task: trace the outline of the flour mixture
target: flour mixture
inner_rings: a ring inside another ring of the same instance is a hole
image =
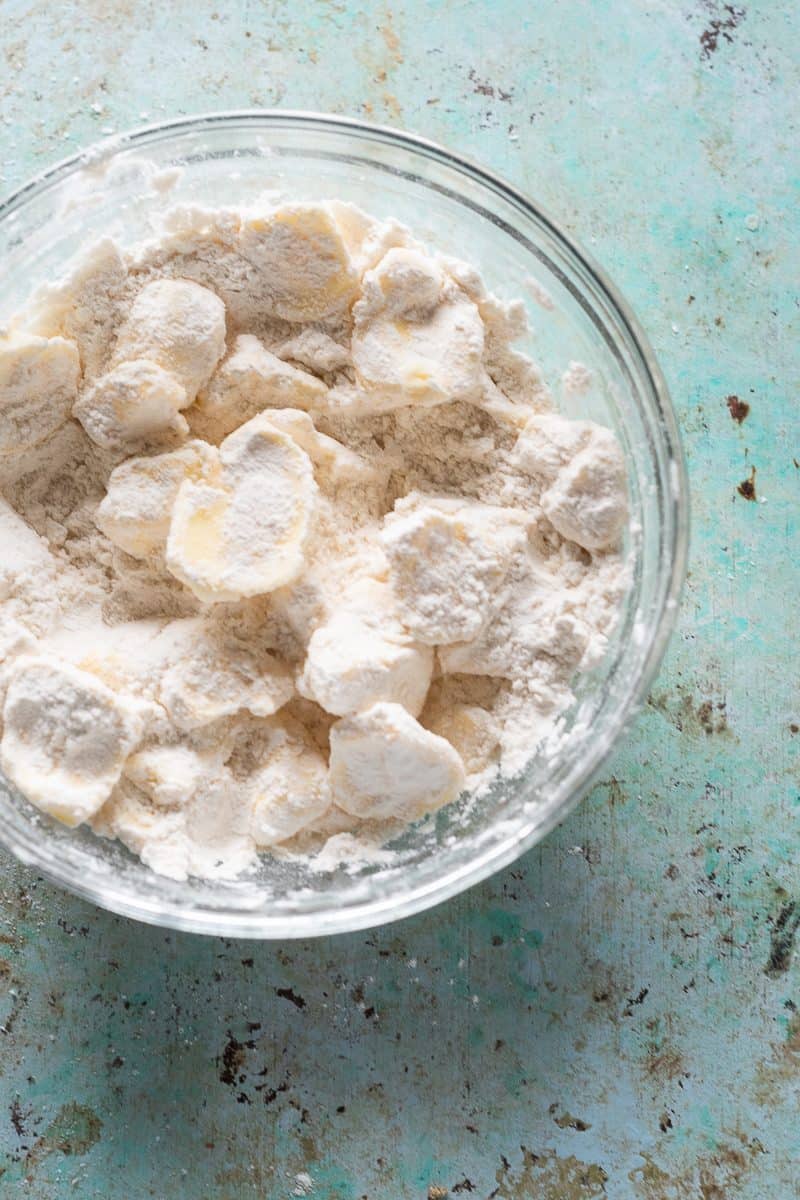
[[[377,222],[351,206],[331,201],[246,211],[174,209],[158,239],[124,255],[110,239],[93,246],[66,279],[43,290],[0,336],[0,684],[3,772],[30,802],[71,827],[86,822],[100,835],[119,839],[155,871],[174,877],[231,877],[255,863],[259,851],[282,853],[374,840],[518,769],[572,701],[572,681],[601,660],[628,581],[620,542],[628,518],[622,452],[609,430],[558,416],[534,365],[511,345],[526,330],[523,305],[494,299],[469,265],[432,254],[397,222]]]

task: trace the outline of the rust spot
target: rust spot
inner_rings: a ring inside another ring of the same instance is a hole
[[[788,971],[791,961],[795,938],[800,922],[800,903],[796,900],[791,900],[782,906],[775,920],[772,932],[769,956],[764,971],[771,978]]]
[[[795,723],[790,723],[789,728],[791,733],[795,734],[800,732],[800,726]]]
[[[497,1186],[489,1195],[488,1200],[559,1200],[589,1200],[607,1195],[605,1185],[608,1181],[608,1174],[600,1164],[581,1161],[574,1156],[561,1157],[552,1150],[535,1153],[522,1145],[522,1164],[515,1169],[505,1155],[501,1155],[501,1164],[495,1175]]]
[[[395,31],[392,24],[391,13],[387,13],[387,22],[379,28],[387,50],[394,63],[399,64],[404,61],[404,57],[401,51],[401,45],[400,40]]]
[[[755,501],[757,497],[755,481],[756,473],[756,467],[752,466],[749,478],[742,481],[737,487],[737,492],[744,498],[749,501]]]
[[[750,406],[748,402],[741,400],[737,395],[733,394],[726,397],[726,403],[732,419],[736,422],[741,425],[748,415],[750,411]]]
[[[660,1076],[673,1080],[686,1075],[682,1058],[679,1053],[668,1047],[657,1048],[651,1045],[647,1060],[647,1073],[651,1075]]]
[[[699,1200],[726,1200],[739,1193],[752,1172],[758,1170],[757,1159],[767,1152],[759,1139],[740,1132],[735,1135],[736,1141],[720,1142],[711,1153],[701,1155],[695,1163],[679,1174],[667,1173],[647,1153],[639,1152],[644,1164],[628,1173],[628,1177],[641,1200],[674,1200],[678,1197],[695,1197]]]
[[[557,1115],[559,1105],[556,1103],[550,1105],[548,1111],[557,1126],[562,1129],[571,1129],[579,1132],[583,1132],[587,1131],[591,1128],[591,1124],[573,1115],[567,1110]]]
[[[43,1159],[52,1153],[57,1152],[67,1156],[82,1155],[88,1152],[100,1139],[103,1122],[88,1106],[72,1101],[61,1107],[26,1157],[26,1165],[30,1171]]]
[[[746,15],[745,9],[725,4],[720,15],[712,18],[700,35],[701,53],[701,58],[708,61],[717,50],[721,38],[729,43],[733,43],[733,33]],[[719,8],[715,5],[710,11],[719,12]]]
[[[800,1071],[800,1014],[793,1010],[790,1001],[786,1005],[791,1013],[787,1026],[785,1039],[778,1042],[772,1042],[772,1060],[761,1064],[757,1069],[755,1097],[758,1103],[766,1107],[774,1104],[775,1096],[785,1090],[787,1083],[794,1087]]]
[[[384,106],[393,119],[400,120],[402,116],[402,107],[400,102],[395,94],[385,90],[382,95],[382,101]]]

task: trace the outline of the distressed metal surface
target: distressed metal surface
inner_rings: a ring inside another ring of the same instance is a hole
[[[800,448],[797,440],[797,99],[800,16],[791,2],[520,0],[412,0],[400,5],[295,2],[0,2],[0,185],[4,191],[99,133],[168,114],[256,104],[327,109],[407,126],[476,156],[536,195],[594,250],[638,311],[659,353],[679,410],[694,488],[694,552],[680,629],[650,703],[604,781],[562,828],[508,872],[435,912],[377,932],[283,947],[172,936],[91,910],[2,858],[0,985],[0,1194],[38,1199],[177,1197],[228,1200],[299,1195],[387,1200],[432,1196],[641,1200],[781,1200],[800,1194],[800,954],[793,945],[800,918],[796,559]]]

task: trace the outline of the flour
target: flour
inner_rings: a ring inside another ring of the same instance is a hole
[[[172,877],[232,877],[256,864],[258,853],[316,855],[317,870],[388,859],[380,844],[405,825],[520,769],[572,703],[574,678],[602,661],[629,580],[621,545],[628,517],[622,453],[608,429],[558,416],[536,366],[512,346],[526,329],[524,305],[492,297],[471,265],[432,254],[396,221],[377,221],[349,205],[333,202],[237,210],[174,209],[152,241],[124,253],[108,238],[86,252],[65,279],[41,290],[0,336],[0,684],[2,770],[31,802],[70,826],[88,822],[99,835],[118,838],[154,870]],[[586,370],[571,362],[561,379],[564,391],[576,396],[591,385]]]

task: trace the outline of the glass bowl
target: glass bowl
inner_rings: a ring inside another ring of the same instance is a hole
[[[30,181],[0,207],[0,321],[22,306],[34,287],[61,274],[69,258],[86,243],[109,231],[128,246],[149,236],[153,214],[177,202],[213,205],[243,204],[268,191],[303,199],[336,198],[353,202],[379,217],[396,216],[432,247],[472,262],[500,297],[525,299],[532,329],[529,350],[567,414],[588,416],[614,428],[624,448],[630,480],[632,582],[615,636],[600,667],[581,680],[572,710],[519,777],[499,785],[477,803],[455,805],[405,832],[390,863],[314,872],[301,864],[266,857],[257,872],[234,881],[173,881],[157,876],[120,846],[82,829],[70,831],[39,812],[0,779],[0,838],[17,857],[47,877],[109,910],[164,926],[218,935],[272,938],[306,937],[370,927],[423,910],[481,881],[528,850],[571,810],[594,780],[650,688],[674,621],[687,549],[687,485],[679,437],[667,390],[647,340],[627,305],[599,268],[532,201],[482,168],[415,136],[338,117],[277,111],[219,113],[149,126],[99,144]],[[558,381],[572,359],[589,366],[594,382],[587,396],[559,395]]]

